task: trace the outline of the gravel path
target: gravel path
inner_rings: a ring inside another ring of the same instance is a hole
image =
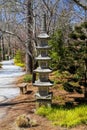
[[[20,76],[24,74],[25,72],[22,71],[22,68],[15,65],[14,64],[13,60],[8,60],[10,61],[5,61],[1,62],[2,66],[2,69],[0,69],[0,104],[9,100],[10,99],[14,98],[14,97],[18,96],[20,91],[19,92],[19,87],[18,89],[14,83],[15,79]],[[6,109],[0,105],[0,118],[2,118],[6,113]]]

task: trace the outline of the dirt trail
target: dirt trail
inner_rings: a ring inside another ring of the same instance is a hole
[[[0,68],[0,118],[1,118],[7,114],[8,107],[4,106],[1,105],[1,103],[6,102],[11,99],[15,97],[20,94],[19,87],[18,89],[14,83],[13,83],[15,80],[17,78],[25,73],[25,72],[22,71],[22,68],[15,65],[14,66],[14,61],[12,60],[8,60],[10,61],[5,61],[1,62],[2,66],[1,70]]]

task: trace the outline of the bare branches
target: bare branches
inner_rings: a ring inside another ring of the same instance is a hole
[[[87,10],[87,2],[85,0],[85,4],[83,4],[79,1],[81,0],[73,0],[73,1],[86,10]]]
[[[3,34],[9,34],[15,37],[17,37],[17,38],[23,46],[26,50],[26,43],[27,44],[28,43],[28,39],[25,41],[22,40],[20,36],[17,35],[17,34],[10,31],[0,29],[0,30],[2,33]],[[27,49],[26,51],[27,51],[28,54],[32,57],[32,56],[31,52]]]
[[[51,16],[52,16],[56,6],[60,0],[54,0],[56,1],[52,4],[51,2],[49,6],[49,3],[48,2],[47,4],[45,0],[42,0],[45,6],[48,10],[49,11]]]
[[[51,12],[51,11],[48,5],[45,0],[43,0],[44,5],[45,5],[49,12]]]

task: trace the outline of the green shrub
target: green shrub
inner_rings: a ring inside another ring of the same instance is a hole
[[[23,63],[16,63],[14,64],[21,67],[25,67],[25,64]]]
[[[38,114],[42,116],[45,116],[46,117],[53,122],[54,125],[57,125],[67,127],[73,127],[79,124],[87,124],[87,105],[81,105],[74,108],[69,109],[71,108],[62,107],[58,107],[60,106],[56,107],[49,108],[43,107],[39,108],[36,112]]]
[[[81,29],[83,28],[80,26],[75,26],[75,28],[76,32],[81,33],[82,33]]]
[[[51,37],[51,38],[48,43],[49,43],[49,44],[52,48],[49,52],[50,58],[51,56],[51,60],[50,67],[51,65],[52,69],[57,70],[61,60],[62,59],[64,55],[64,51],[63,44],[64,43],[63,40],[63,34],[62,30],[58,29],[60,30],[56,30],[54,33]]]
[[[23,52],[19,50],[16,52],[16,54],[14,58],[14,63],[19,66],[24,67],[25,66],[24,62],[24,58],[25,56],[24,52]]]
[[[85,34],[81,33],[83,34],[80,34],[80,38],[81,40],[85,40],[86,38]]]
[[[69,92],[74,92],[74,86],[69,83],[70,82],[66,82],[63,84],[64,90],[65,90]]]
[[[31,82],[32,80],[32,75],[28,74],[27,73],[24,77],[24,82]]]
[[[87,28],[87,21],[86,21],[80,25],[83,26],[81,27]]]
[[[69,36],[70,38],[77,39],[77,35],[75,33],[71,33]]]

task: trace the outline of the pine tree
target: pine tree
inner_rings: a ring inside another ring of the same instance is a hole
[[[81,24],[77,26],[76,25],[74,30],[70,35],[70,37],[72,41],[70,45],[69,43],[69,48],[71,51],[69,52],[73,54],[72,55],[73,59],[76,64],[77,68],[76,67],[76,72],[80,77],[84,77],[85,85],[84,83],[85,91],[85,98],[87,98],[87,22],[83,22],[85,23],[81,23]]]

